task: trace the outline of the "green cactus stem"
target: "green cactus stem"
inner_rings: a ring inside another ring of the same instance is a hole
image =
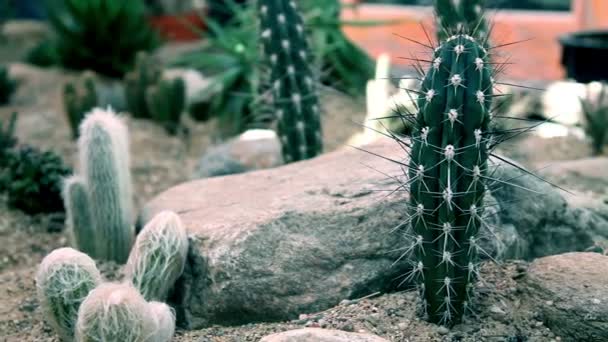
[[[316,91],[316,79],[311,66],[312,55],[308,46],[303,22],[295,1],[279,0],[258,0],[259,15],[261,22],[261,37],[264,59],[270,67],[270,91],[272,95],[272,109],[275,113],[278,125],[278,133],[282,143],[282,152],[285,162],[292,162],[314,157],[322,152],[322,138],[319,101]]]
[[[63,341],[73,341],[79,307],[90,291],[99,285],[102,280],[94,261],[87,255],[70,248],[60,248],[52,252],[43,259],[36,276],[37,293],[45,318],[60,336]]]
[[[80,80],[76,83],[68,83],[64,86],[63,95],[64,110],[68,119],[71,130],[72,136],[74,139],[78,137],[80,123],[84,118],[86,114],[98,105],[98,99],[95,87],[94,75],[90,72],[85,72]]]
[[[407,278],[418,281],[426,315],[431,322],[449,325],[459,322],[470,305],[472,290],[478,274],[478,256],[483,253],[479,245],[479,237],[487,168],[490,115],[492,92],[491,69],[483,63],[487,53],[482,44],[469,35],[459,34],[450,37],[435,50],[432,64],[423,81],[418,102],[417,126],[414,133],[409,167],[412,235],[414,243],[407,249],[415,253],[416,260],[413,269]]]
[[[180,77],[172,80],[161,79],[157,84],[148,87],[146,95],[147,106],[153,120],[163,125],[168,133],[173,135],[177,133],[179,128],[181,115],[185,107],[186,90],[184,81]]]
[[[453,35],[466,33],[479,40],[487,49],[487,42],[488,28],[486,20],[484,16],[485,0],[436,0],[435,7],[437,26],[437,34],[440,42]]]
[[[162,76],[162,71],[160,62],[156,59],[144,51],[137,53],[134,70],[125,75],[125,95],[129,112],[136,118],[150,118],[151,116],[147,101],[147,91],[149,86],[158,83]]]

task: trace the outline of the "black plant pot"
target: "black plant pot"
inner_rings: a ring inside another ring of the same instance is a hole
[[[582,31],[573,33],[560,37],[559,40],[563,48],[562,57],[562,64],[566,71],[567,77],[582,83],[587,83],[593,81],[608,81],[608,69],[605,64],[608,60],[608,31]]]

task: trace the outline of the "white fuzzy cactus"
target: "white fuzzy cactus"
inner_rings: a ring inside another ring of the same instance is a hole
[[[158,302],[149,302],[149,309],[156,320],[157,327],[157,331],[154,337],[153,342],[165,342],[170,341],[175,331],[175,315],[173,310],[169,306],[164,303]]]
[[[82,178],[72,178],[65,182],[64,199],[68,214],[68,225],[71,229],[77,248],[90,253],[92,257],[122,263],[126,261],[134,239],[132,192],[131,176],[129,168],[128,131],[124,122],[111,109],[105,110],[97,108],[90,112],[81,124],[78,145]],[[87,246],[92,240],[95,247]],[[87,220],[83,219],[88,216],[90,224],[86,224]]]
[[[74,337],[74,330],[80,305],[90,291],[101,283],[101,276],[93,260],[86,255],[71,248],[60,248],[52,252],[43,259],[36,276],[37,293],[45,318],[52,326],[60,336],[63,341],[72,341]]]
[[[146,300],[154,300],[165,301],[171,289],[183,270],[186,259],[188,247],[188,240],[185,228],[178,215],[170,211],[163,211],[156,215],[143,229],[139,234],[129,257],[125,272],[127,277],[142,294]]]
[[[129,283],[118,284],[114,283],[107,283],[99,286],[89,294],[80,307],[76,329],[76,340],[80,342],[120,341],[127,342],[168,342],[172,337],[175,325],[173,315],[169,307],[161,303],[148,303],[137,290]]]

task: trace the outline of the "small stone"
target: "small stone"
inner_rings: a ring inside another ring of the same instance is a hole
[[[449,329],[448,328],[444,326],[440,326],[437,330],[437,332],[441,335],[447,335],[449,333]]]
[[[306,314],[300,314],[298,319],[301,320],[306,320],[308,317],[308,315]]]
[[[553,301],[549,300],[550,301],[546,301],[545,304],[548,306],[552,306],[553,305]]]

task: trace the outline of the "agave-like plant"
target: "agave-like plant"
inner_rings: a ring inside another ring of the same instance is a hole
[[[132,67],[136,53],[143,50],[148,51],[156,47],[159,41],[156,34],[149,25],[145,15],[145,4],[140,0],[121,1],[117,0],[47,0],[46,4],[49,21],[56,34],[54,43],[60,62],[64,67],[80,70],[90,69],[107,76],[114,77],[120,77]]]

